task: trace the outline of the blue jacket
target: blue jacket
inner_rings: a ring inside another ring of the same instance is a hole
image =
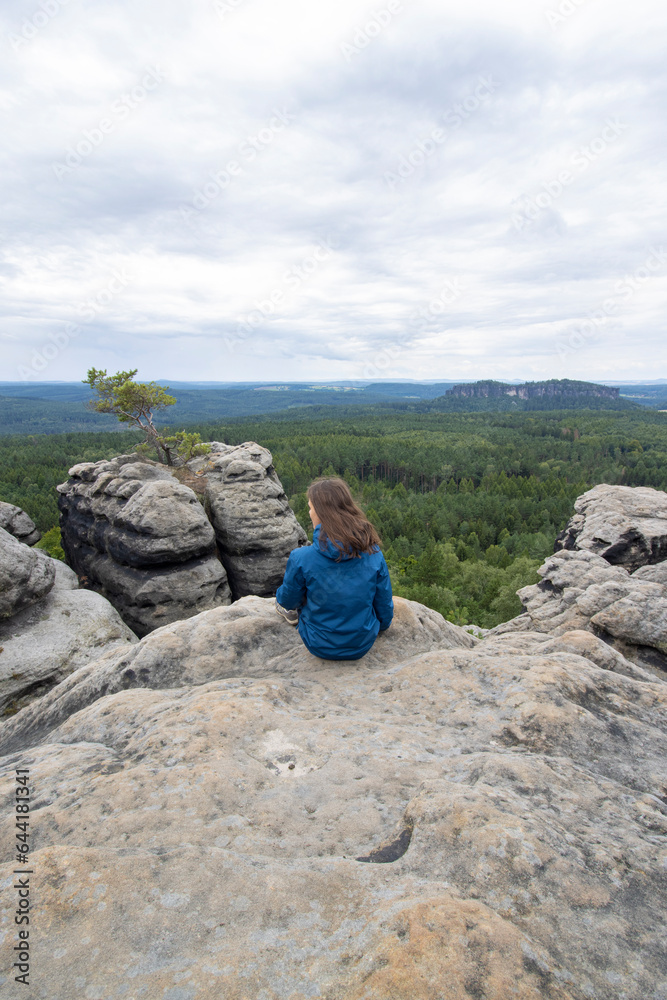
[[[388,629],[393,617],[393,605],[390,579],[384,556],[380,550],[357,557],[345,553],[339,562],[340,552],[327,538],[327,547],[321,550],[319,542],[320,524],[313,532],[313,544],[295,549],[290,553],[283,582],[276,594],[277,602],[286,609],[300,611],[298,629],[303,642],[313,655],[327,659],[358,659],[371,649],[379,631]]]

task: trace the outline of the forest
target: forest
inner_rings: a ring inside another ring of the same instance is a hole
[[[304,489],[318,475],[341,475],[348,481],[357,500],[380,531],[395,593],[433,607],[455,623],[489,628],[522,612],[515,590],[538,580],[537,569],[572,514],[575,497],[599,482],[667,489],[667,414],[645,409],[493,413],[420,413],[362,407],[316,408],[191,426],[205,439],[235,444],[251,439],[268,448],[295,513],[307,531],[310,527]],[[69,466],[82,461],[94,461],[132,450],[141,438],[134,432],[0,436],[0,498],[25,509],[44,533],[58,524],[55,486],[66,479]],[[57,543],[57,529],[43,542],[47,548]]]
[[[359,383],[219,384],[171,382],[170,389],[178,403],[163,414],[163,424],[172,427],[239,418],[253,419],[257,416],[293,408],[300,411],[299,416],[307,416],[307,409],[316,417],[333,405],[346,417],[360,406],[374,405],[390,413],[540,411],[569,408],[631,409],[640,406],[658,409],[667,408],[667,384],[621,386],[619,399],[593,398],[583,390],[590,384],[572,380],[550,380],[559,390],[558,397],[520,399],[495,393],[490,399],[476,394],[462,398],[453,391],[456,383],[383,382]],[[9,383],[0,381],[0,435],[41,434],[114,430],[114,419],[91,409],[86,405],[92,394],[90,388],[82,383]],[[477,382],[475,386],[493,385],[501,389],[501,383]]]

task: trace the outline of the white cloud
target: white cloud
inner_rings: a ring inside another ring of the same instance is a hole
[[[567,353],[556,349],[662,241],[666,223],[663,193],[665,71],[662,44],[667,13],[656,1],[637,0],[629,23],[626,4],[596,0],[473,0],[464,7],[433,0],[399,4],[293,0],[197,0],[192,4],[50,2],[58,11],[37,28],[39,6],[3,9],[5,52],[0,77],[0,112],[7,141],[2,257],[0,261],[2,378],[18,378],[39,351],[76,324],[81,328],[34,378],[79,379],[89,367],[138,368],[144,378],[355,378],[371,364],[388,377],[657,377],[667,361],[662,321],[667,264],[652,273],[595,334]],[[416,328],[409,317],[436,299],[447,281],[459,281],[463,292]],[[323,239],[336,244],[330,255],[303,269]],[[132,276],[110,298],[106,290],[117,272]],[[239,323],[250,327],[239,342]]]

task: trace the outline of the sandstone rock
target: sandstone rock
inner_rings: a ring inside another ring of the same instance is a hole
[[[585,628],[593,611],[586,613],[592,602],[596,611],[600,605],[595,603],[596,599],[604,601],[604,593],[610,593],[608,604],[617,597],[625,596],[631,588],[629,574],[621,567],[612,566],[601,557],[591,552],[562,550],[549,557],[539,569],[542,580],[537,584],[523,588],[517,592],[529,616],[532,628],[545,632],[559,632]],[[588,588],[598,588],[592,592],[587,604]]]
[[[17,506],[0,501],[0,527],[7,531],[20,541],[30,546],[34,545],[41,537],[41,533],[27,513]]]
[[[291,676],[295,671],[328,669],[331,662],[314,657],[305,649],[296,629],[288,625],[275,611],[273,600],[249,597],[234,603],[161,628],[147,636],[136,647],[120,649],[78,671],[5,728],[1,738],[0,749],[39,739],[65,718],[106,694],[136,686],[160,689],[205,683],[214,679],[243,676],[262,677],[278,672]],[[371,650],[357,663],[366,666],[390,666],[397,657],[406,658],[431,649],[460,647],[472,648],[477,641],[464,630],[448,622],[436,612],[414,602],[395,597],[395,615],[390,629],[379,636]]]
[[[637,680],[654,682],[656,678],[655,672],[641,668],[629,660],[617,650],[590,631],[576,630],[561,632],[557,635],[532,631],[501,632],[500,627],[487,635],[482,648],[485,656],[494,651],[504,654],[509,653],[523,655],[539,653],[541,655],[563,652],[576,654],[590,660],[600,668],[616,672]],[[662,680],[665,675],[659,671],[659,675]]]
[[[250,441],[236,447],[213,441],[211,454],[191,461],[174,470],[131,454],[96,463],[82,463],[71,468],[69,481],[59,487],[63,546],[69,563],[85,581],[111,601],[131,628],[141,636],[171,621],[180,620],[247,595],[273,595],[281,582],[289,551],[308,540],[293,513],[272,464],[271,453]]]
[[[603,608],[591,618],[592,625],[628,643],[655,648],[663,654],[667,654],[667,594],[664,586],[655,583],[645,582],[643,586],[634,588],[628,595],[617,600]]]
[[[206,473],[206,503],[235,600],[247,595],[269,596],[274,594],[282,581],[288,556],[292,549],[307,543],[307,536],[297,521],[273,467],[271,452],[251,441],[235,447],[213,442],[211,455],[188,462],[189,469]]]
[[[0,528],[0,619],[11,617],[37,601],[47,593],[53,585],[55,577],[54,561],[42,550],[29,548],[4,529]]]
[[[55,575],[53,590],[74,590],[79,589],[80,585],[76,573],[65,563],[58,559],[54,559]]]
[[[623,566],[631,572],[642,565],[657,563],[667,559],[667,494],[652,488],[598,485],[575,500],[575,514],[556,542],[557,548],[587,550],[601,555],[610,563]]]
[[[506,633],[523,632],[533,632],[533,622],[531,618],[526,612],[509,621],[503,623],[487,631],[487,638]]]
[[[642,668],[663,673],[667,666],[667,586],[650,578],[662,579],[661,564],[645,568],[648,578],[641,569],[631,575],[620,566],[612,566],[602,557],[586,550],[559,550],[540,567],[541,582],[518,591],[529,620],[524,616],[494,630],[492,634],[514,631],[527,626],[536,631],[558,636],[577,630],[589,630],[605,639],[625,658]]]
[[[540,653],[544,655],[554,652],[567,652],[582,656],[589,660],[601,668],[625,675],[631,678],[647,682],[655,682],[654,674],[637,666],[610,645],[590,632],[581,630],[574,630],[549,639],[540,646]]]
[[[628,676],[590,661],[605,654],[591,632],[582,637],[518,631],[475,640],[425,608],[397,599],[397,621],[363,660],[354,664],[313,659],[266,600],[250,598],[155,631],[139,643],[82,668],[42,699],[42,727],[33,704],[3,725],[5,775],[0,782],[0,885],[12,893],[15,768],[30,765],[34,778],[31,821],[39,834],[31,860],[40,875],[34,902],[35,952],[39,1000],[67,997],[164,997],[170,1000],[307,1000],[509,1000],[654,1000],[664,993],[665,836],[667,832],[667,684]],[[1,927],[14,940],[11,907],[5,907]]]
[[[91,661],[98,659],[103,652],[137,642],[137,638],[124,623],[112,605],[97,593],[84,590],[74,590],[56,584],[46,597],[12,617],[0,622],[0,713],[6,712],[9,705],[14,712],[38,695],[42,695],[65,677]]]
[[[639,579],[662,584],[663,586],[667,586],[667,560],[657,564],[641,567],[632,573],[632,580]]]
[[[204,610],[231,603],[230,592],[221,563],[213,556],[191,559],[186,562],[164,566],[135,567],[122,565],[98,555],[88,559],[87,568],[108,600],[117,608],[123,619],[138,635],[143,636],[163,625],[185,619]]]
[[[182,619],[206,609],[230,603],[231,597],[224,568],[217,555],[214,532],[195,493],[177,481],[166,467],[128,455],[104,462],[81,464],[72,468],[68,482],[58,487],[63,546],[69,563],[88,586],[103,594],[116,607],[126,623],[140,636],[168,622]]]

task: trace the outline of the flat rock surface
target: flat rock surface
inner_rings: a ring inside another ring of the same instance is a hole
[[[276,613],[273,600],[248,596],[235,603],[156,630],[135,646],[113,650],[75,673],[37,703],[26,708],[0,732],[0,752],[40,740],[64,719],[106,694],[132,687],[145,687],[159,689],[201,684],[220,677],[290,675],[296,671],[326,667],[329,662],[312,656],[305,648],[295,628],[290,626]],[[369,653],[358,662],[386,668],[397,661],[436,648],[473,647],[477,641],[462,629],[448,622],[436,612],[417,603],[395,598],[395,617],[389,632],[380,635]]]
[[[586,630],[556,636],[524,630],[491,635],[479,642],[420,605],[398,599],[396,621],[362,661],[347,663],[314,659],[266,600],[250,598],[155,631],[139,643],[102,656],[4,724],[0,884],[12,899],[14,768],[31,766],[33,868],[40,875],[31,920],[34,931],[32,998],[60,1000],[64,997],[185,1000],[585,1000],[665,1000],[667,988],[664,958],[667,851],[667,686],[634,666]],[[7,907],[0,928],[12,943],[16,931]]]
[[[643,565],[660,562],[667,559],[667,493],[647,487],[630,487],[602,484],[583,494],[575,502],[575,514],[556,544],[565,549],[583,549],[601,555],[610,563],[623,566],[631,572]]]

